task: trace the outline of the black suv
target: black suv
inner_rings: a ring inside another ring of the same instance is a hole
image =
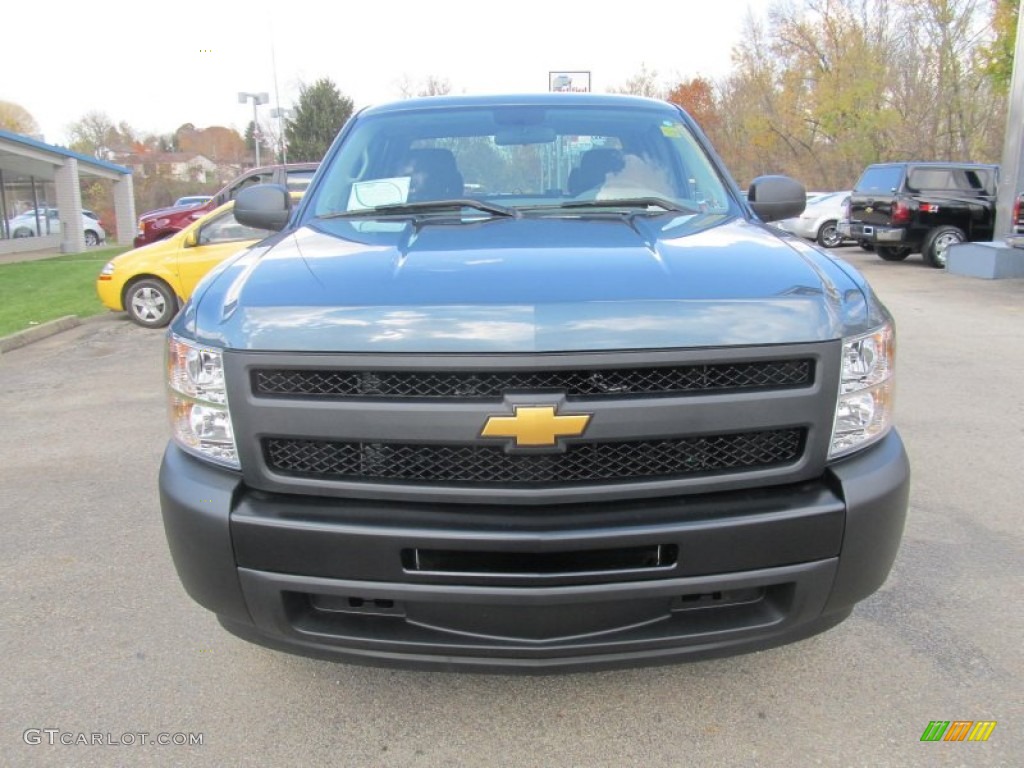
[[[848,204],[850,236],[865,245],[872,245],[881,258],[891,261],[904,260],[910,253],[920,251],[927,263],[936,268],[945,268],[948,246],[958,242],[991,240],[993,236],[999,168],[995,165],[928,162],[899,162],[868,166],[855,186]]]

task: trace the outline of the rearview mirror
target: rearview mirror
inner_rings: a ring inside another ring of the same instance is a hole
[[[183,243],[183,247],[188,248],[195,247],[198,243],[198,232],[199,232],[198,228],[190,231],[185,237]]]
[[[806,206],[806,190],[802,184],[786,176],[773,175],[756,178],[749,187],[747,198],[752,209],[763,222],[772,222],[801,215]]]
[[[285,186],[277,184],[259,184],[242,189],[237,195],[234,206],[234,213],[236,221],[246,226],[273,231],[279,231],[285,227],[290,217],[292,200]]]

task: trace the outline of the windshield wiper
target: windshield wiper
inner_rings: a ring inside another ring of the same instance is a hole
[[[687,206],[665,198],[651,196],[647,197],[612,199],[600,199],[564,202],[560,204],[549,206],[535,206],[524,210],[533,211],[555,211],[569,209],[611,208],[648,209],[655,207],[668,212],[701,213],[700,209],[695,206]]]
[[[370,217],[378,215],[398,215],[435,212],[456,211],[465,208],[470,208],[504,217],[518,218],[522,217],[517,209],[479,200],[463,198],[436,200],[384,205],[371,208],[337,212],[318,216],[319,219]]]

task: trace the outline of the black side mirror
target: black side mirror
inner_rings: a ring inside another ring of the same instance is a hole
[[[773,175],[758,177],[750,185],[747,197],[750,206],[762,221],[769,222],[799,216],[806,208],[806,190],[802,184],[786,176]]]
[[[246,226],[266,230],[279,231],[285,227],[290,217],[292,204],[290,195],[284,185],[274,184],[258,184],[242,189],[235,199],[234,212],[235,220]]]

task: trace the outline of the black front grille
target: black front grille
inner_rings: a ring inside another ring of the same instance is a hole
[[[346,442],[266,437],[262,443],[267,466],[276,472],[303,477],[360,482],[404,482],[421,484],[526,486],[685,477],[700,474],[767,468],[797,461],[803,449],[806,432],[800,427],[719,435],[638,441],[569,444],[565,453],[512,454],[497,446]]]
[[[564,391],[568,397],[662,395],[728,390],[758,390],[809,386],[813,380],[813,362],[807,358],[750,362],[591,369],[500,371],[412,371],[262,368],[254,370],[252,376],[253,391],[258,396],[337,398],[356,397],[362,398],[501,399],[507,391]]]

